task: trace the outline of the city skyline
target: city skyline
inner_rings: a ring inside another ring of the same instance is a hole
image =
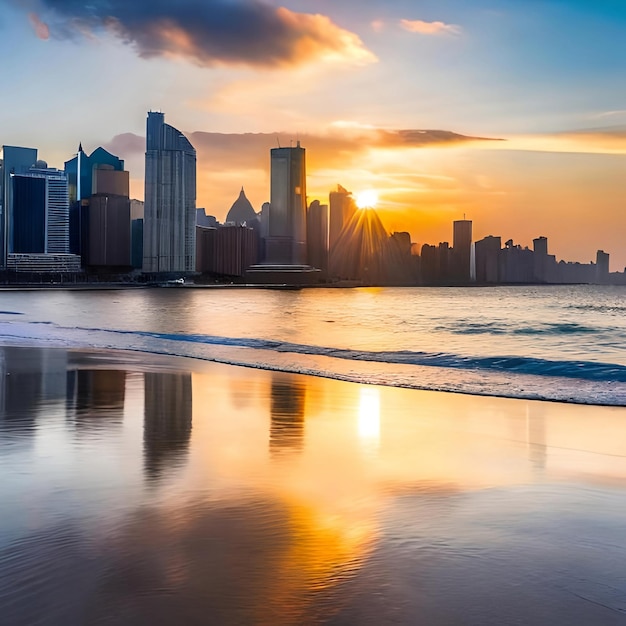
[[[269,149],[301,140],[308,150],[308,200],[326,202],[329,190],[340,184],[355,192],[374,186],[380,195],[379,213],[388,230],[408,229],[416,243],[450,240],[449,224],[465,215],[475,223],[475,240],[494,233],[529,246],[535,236],[545,235],[559,258],[588,262],[600,246],[611,253],[611,270],[622,270],[626,262],[624,244],[626,191],[621,181],[626,140],[626,89],[618,79],[626,68],[619,33],[626,20],[626,11],[612,2],[505,1],[479,0],[470,7],[457,0],[438,2],[362,2],[357,16],[347,2],[291,1],[280,3],[230,2],[233,13],[222,15],[226,4],[185,2],[162,8],[177,29],[158,33],[154,26],[159,17],[148,3],[109,2],[106,16],[99,1],[91,3],[89,15],[77,3],[43,2],[26,6],[6,1],[0,8],[3,52],[13,60],[6,72],[11,88],[2,94],[4,117],[2,144],[35,145],[51,166],[61,167],[80,140],[89,150],[101,145],[126,160],[132,197],[143,198],[144,110],[165,110],[198,151],[198,205],[222,220],[242,184],[256,210],[269,198]],[[224,17],[224,35],[213,49],[202,44],[204,36],[214,33],[213,14]],[[71,62],[72,72],[86,81],[78,99],[63,77]],[[48,71],[41,72],[41,56],[45,55]],[[195,15],[195,27],[183,13]]]

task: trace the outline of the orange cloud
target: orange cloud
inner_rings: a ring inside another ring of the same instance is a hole
[[[39,16],[35,12],[30,12],[28,15],[29,20],[37,37],[42,40],[46,40],[49,39],[50,34],[48,25],[40,20]]]
[[[234,65],[258,67],[281,67],[305,64],[314,61],[337,61],[355,64],[365,64],[375,61],[376,57],[364,45],[358,35],[339,26],[325,15],[301,13],[282,7],[274,7],[260,0],[247,0],[243,2],[229,2],[222,0],[205,0],[201,3],[184,0],[176,2],[155,2],[151,0],[109,0],[105,3],[86,4],[72,0],[41,0],[54,20],[51,34],[70,39],[77,30],[93,35],[101,31],[109,31],[125,43],[132,46],[141,58],[174,57],[189,61],[203,67]]]
[[[462,31],[461,27],[453,24],[449,24],[439,21],[428,22],[420,20],[414,20],[402,19],[400,22],[401,27],[410,32],[426,35],[460,35]]]

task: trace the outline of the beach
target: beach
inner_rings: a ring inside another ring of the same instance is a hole
[[[626,618],[626,594],[624,590],[626,441],[622,435],[626,409],[394,388],[133,351],[18,345],[0,347],[3,388],[0,406],[0,615],[6,624],[381,624],[622,624]]]

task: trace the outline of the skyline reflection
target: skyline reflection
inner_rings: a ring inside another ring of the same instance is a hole
[[[167,469],[182,464],[187,456],[192,430],[192,379],[190,373],[157,373],[145,372],[144,377],[144,463],[147,480],[158,479]]]
[[[303,381],[282,374],[272,373],[271,378],[270,403],[270,431],[269,435],[270,451],[273,453],[301,451],[304,445],[305,435],[305,419],[306,387]]]

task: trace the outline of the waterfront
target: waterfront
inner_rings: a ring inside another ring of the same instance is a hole
[[[468,290],[318,290],[294,292],[251,290],[142,290],[95,292],[3,292],[0,308],[0,474],[0,623],[21,624],[338,624],[555,624],[624,623],[626,608],[623,573],[626,458],[621,372],[626,363],[623,342],[623,292],[612,287]],[[397,388],[401,385],[475,387],[484,395]],[[553,401],[564,389],[582,404],[526,399],[527,384]],[[399,361],[408,352],[423,359],[418,365]],[[535,374],[519,373],[520,365],[537,367]],[[488,369],[493,358],[509,369]],[[249,368],[210,362],[247,362]],[[425,355],[439,355],[435,365],[423,360]],[[345,382],[340,377],[381,383]]]

